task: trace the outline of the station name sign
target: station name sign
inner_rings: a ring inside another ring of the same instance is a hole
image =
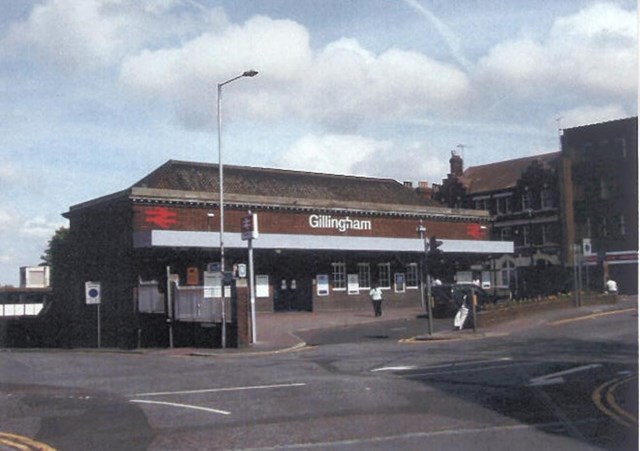
[[[372,222],[368,220],[353,219],[349,217],[337,218],[330,215],[319,215],[313,214],[309,216],[308,221],[311,228],[318,229],[335,229],[341,232],[344,232],[348,230],[372,230]]]

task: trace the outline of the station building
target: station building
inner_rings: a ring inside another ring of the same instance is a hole
[[[428,190],[389,179],[337,175],[224,165],[224,266],[240,278],[248,261],[248,242],[241,239],[241,222],[250,211],[257,215],[259,236],[252,241],[255,273],[256,307],[258,311],[306,311],[370,309],[369,289],[378,283],[385,292],[385,308],[420,306],[425,242],[432,236],[441,241],[442,258],[429,271],[443,281],[452,281],[457,271],[480,267],[492,256],[514,252],[511,241],[491,241],[491,217],[487,211],[446,207],[432,199]],[[74,343],[91,340],[93,311],[85,302],[85,281],[99,281],[101,285],[103,346],[123,346],[157,344],[150,338],[164,326],[167,313],[165,293],[168,279],[201,297],[207,269],[220,262],[220,227],[219,170],[218,165],[169,160],[128,189],[73,206],[63,215],[70,220],[68,251],[69,263],[59,277],[66,315],[74,319],[68,327]],[[155,299],[158,308],[150,308],[144,286],[155,283],[160,297]],[[418,230],[421,226],[427,228],[422,237]],[[198,327],[205,327],[206,320],[201,320]]]

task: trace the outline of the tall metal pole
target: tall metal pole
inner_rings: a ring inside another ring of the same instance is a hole
[[[432,321],[431,295],[430,282],[428,274],[427,260],[427,256],[429,245],[426,239],[426,228],[420,220],[420,224],[417,229],[420,235],[420,239],[423,241],[424,251],[421,260],[422,263],[421,268],[420,282],[421,300],[422,305],[425,306],[425,279],[426,281],[428,293],[426,301],[428,320],[428,334],[431,335],[433,330]]]
[[[250,300],[251,329],[252,330],[251,337],[251,343],[256,345],[257,341],[256,304],[255,278],[254,273],[253,243],[253,238],[248,240],[249,266],[249,278]]]
[[[248,70],[237,76],[223,82],[217,84],[217,116],[218,138],[218,158],[219,180],[219,202],[220,224],[219,238],[220,254],[220,269],[222,273],[225,272],[224,235],[224,182],[222,136],[222,87],[227,84],[244,77],[253,77],[259,73],[254,70]],[[224,273],[223,277],[221,299],[221,336],[221,344],[222,348],[226,348],[226,325],[225,300]]]
[[[219,239],[220,249],[220,268],[223,273],[225,270],[224,239],[224,182],[223,177],[224,173],[223,168],[222,128],[222,87],[227,84],[244,77],[252,77],[258,74],[258,72],[254,70],[250,70],[223,82],[217,84],[217,116],[218,138],[218,158],[219,180],[219,199],[220,221],[220,235]],[[223,299],[224,297],[224,286],[223,288]]]

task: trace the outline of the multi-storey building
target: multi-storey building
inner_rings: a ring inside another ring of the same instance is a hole
[[[585,276],[589,276],[587,282],[592,288],[602,289],[607,276],[618,282],[620,293],[637,293],[638,275],[638,131],[637,116],[613,121],[566,129],[562,133],[562,156],[563,230],[564,242],[563,253],[568,264],[586,262]]]

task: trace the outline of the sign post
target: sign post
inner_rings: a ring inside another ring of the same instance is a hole
[[[86,305],[97,305],[97,347],[101,349],[101,320],[100,316],[101,294],[101,287],[100,282],[96,282],[86,281],[85,284],[85,289]]]
[[[258,219],[257,214],[248,211],[248,215],[242,218],[241,223],[241,236],[242,240],[248,241],[249,276],[250,302],[251,328],[251,343],[255,344],[257,340],[256,309],[255,304],[256,299],[255,292],[254,265],[253,256],[253,251],[252,240],[258,238]]]
[[[432,317],[431,292],[431,285],[429,275],[427,257],[429,250],[429,243],[426,239],[427,228],[423,224],[421,219],[420,224],[417,228],[420,238],[423,242],[424,250],[421,260],[420,289],[421,301],[423,308],[426,306],[428,317],[428,334],[432,335],[433,330]],[[425,303],[425,279],[426,281],[427,298]]]

